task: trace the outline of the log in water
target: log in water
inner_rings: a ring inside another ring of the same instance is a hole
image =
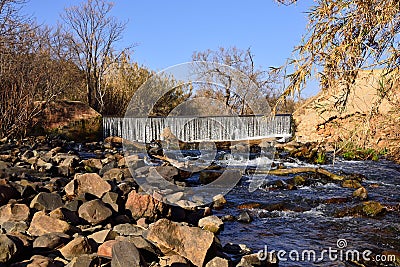
[[[161,134],[165,128],[169,128],[174,135],[180,140],[186,142],[217,141],[232,141],[248,139],[258,139],[274,137],[289,139],[292,135],[292,130],[291,115],[278,115],[271,118],[260,116],[229,116],[207,117],[162,117],[140,118],[123,118],[107,117],[103,118],[104,137],[113,136],[119,136],[128,140],[148,143],[152,140],[161,140]]]

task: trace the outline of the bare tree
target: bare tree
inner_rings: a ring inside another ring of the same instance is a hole
[[[62,17],[67,26],[67,30],[70,34],[69,39],[75,53],[77,63],[85,73],[87,92],[87,103],[102,113],[104,106],[103,75],[112,62],[108,59],[113,58],[114,44],[122,38],[122,34],[127,24],[119,21],[114,17],[109,14],[113,7],[112,3],[101,0],[89,0],[77,6],[73,6],[65,9],[65,12]]]
[[[207,50],[203,52],[195,52],[191,58],[196,62],[196,72],[209,82],[199,89],[201,96],[220,98],[224,99],[225,106],[231,108],[238,114],[243,115],[252,113],[250,105],[259,103],[263,100],[264,104],[275,98],[278,91],[276,87],[277,77],[270,72],[257,67],[254,62],[254,56],[249,48],[246,50],[242,50],[235,47],[227,48],[220,47],[217,51]],[[266,108],[260,106],[261,111]]]

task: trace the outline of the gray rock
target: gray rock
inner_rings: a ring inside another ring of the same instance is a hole
[[[112,254],[113,256],[111,262],[111,267],[143,267],[148,266],[141,259],[140,253],[133,243],[127,242],[118,242],[112,246]]]
[[[56,209],[63,206],[64,205],[61,198],[60,194],[54,193],[41,192],[31,201],[30,206],[30,208],[33,208],[39,210],[45,210],[47,211]]]
[[[106,192],[102,198],[102,200],[104,203],[109,205],[115,212],[119,212],[119,205],[121,201],[121,200],[118,193],[112,192]]]
[[[41,248],[54,249],[60,246],[61,245],[66,244],[71,238],[69,235],[61,233],[49,233],[38,237],[34,240],[33,244],[33,248]]]
[[[80,206],[78,211],[79,217],[85,220],[91,224],[94,225],[100,224],[112,216],[112,211],[100,200],[96,199],[96,200],[89,201],[85,203]]]
[[[5,230],[6,233],[24,233],[28,230],[28,226],[26,222],[22,221],[8,221],[1,224],[1,228]]]
[[[145,230],[142,228],[133,224],[125,223],[126,224],[122,224],[116,225],[114,226],[113,230],[120,235],[125,236],[138,236],[143,235],[143,234]]]
[[[245,223],[249,223],[253,220],[252,219],[250,215],[247,211],[241,211],[238,217],[237,216],[237,221],[240,222]]]
[[[101,264],[100,266],[100,261],[99,257],[95,254],[84,254],[77,257],[75,257],[65,266],[68,267],[87,267],[102,266]]]

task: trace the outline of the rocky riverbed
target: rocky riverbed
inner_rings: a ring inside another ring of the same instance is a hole
[[[260,218],[274,219],[276,212],[305,213],[314,210],[322,204],[347,204],[329,212],[338,218],[350,217],[378,219],[388,214],[395,217],[399,215],[399,203],[369,196],[374,184],[365,184],[366,176],[343,173],[333,176],[309,167],[301,169],[295,174],[287,174],[283,162],[274,164],[274,178],[260,184],[261,191],[275,197],[270,202],[266,196],[259,200],[260,193],[244,197],[237,201],[229,197],[216,196],[213,203],[194,208],[183,208],[161,202],[158,195],[149,196],[140,189],[128,168],[134,166],[136,170],[133,175],[150,177],[156,171],[167,180],[178,185],[189,186],[193,183],[207,184],[217,177],[221,167],[213,166],[195,175],[177,168],[172,164],[158,160],[151,162],[136,153],[124,158],[121,151],[121,139],[109,138],[104,142],[78,144],[59,138],[34,137],[19,141],[1,140],[0,147],[0,247],[0,266],[208,266],[278,266],[277,254],[272,253],[260,260],[257,254],[259,247],[237,242],[238,233],[259,225]],[[286,200],[278,196],[304,188],[322,185],[333,184],[343,189],[345,196],[327,195],[323,200],[291,202],[291,194]],[[297,151],[304,160],[308,160],[310,153],[316,156],[318,149],[307,146],[293,145],[287,148],[293,155]],[[360,266],[378,266],[371,263],[359,262]],[[242,181],[234,191],[240,190],[247,181]],[[280,266],[291,266],[282,262]]]

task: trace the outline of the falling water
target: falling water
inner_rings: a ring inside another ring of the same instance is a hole
[[[124,118],[106,117],[103,119],[104,133],[104,137],[113,136],[119,136],[128,140],[148,143],[152,140],[158,140],[162,139],[160,135],[167,126],[176,137],[180,140],[187,142],[212,141],[231,141],[247,139],[266,138],[272,137],[285,138],[291,137],[292,132],[291,115],[278,115],[272,118],[260,116],[226,116],[204,117],[162,117],[140,118]]]

